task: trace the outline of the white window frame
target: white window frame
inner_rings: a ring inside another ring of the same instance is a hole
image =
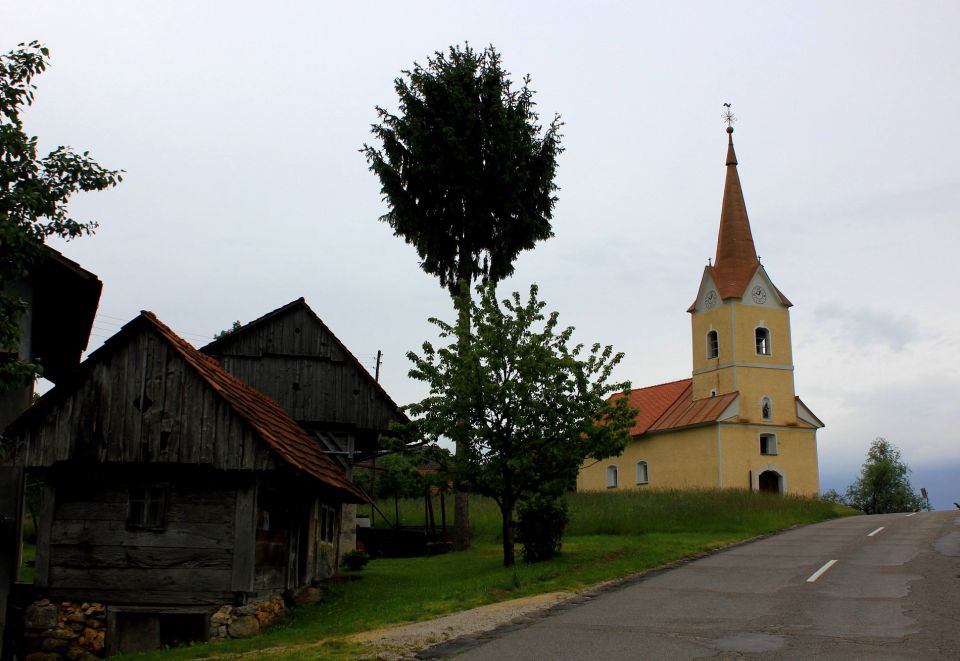
[[[719,336],[718,331],[711,329],[706,333],[706,356],[708,360],[719,358]]]
[[[618,466],[611,464],[606,467],[606,476],[607,488],[613,489],[618,487]]]
[[[762,325],[755,327],[755,347],[756,355],[771,356],[772,354],[772,332],[765,326]],[[761,352],[761,342],[759,341],[758,334],[762,331],[764,334],[764,341],[762,345],[765,351]]]
[[[649,477],[648,462],[644,460],[639,460],[636,465],[636,484],[645,484],[649,483]]]
[[[774,456],[778,455],[778,443],[776,434],[766,432],[759,435],[759,442],[760,454],[766,456]],[[764,439],[767,439],[766,448],[766,452],[764,452]]]

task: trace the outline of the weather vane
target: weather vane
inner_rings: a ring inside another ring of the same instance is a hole
[[[732,128],[732,124],[736,122],[738,118],[733,114],[730,103],[722,103],[725,109],[722,114],[722,118],[728,124],[728,128]]]

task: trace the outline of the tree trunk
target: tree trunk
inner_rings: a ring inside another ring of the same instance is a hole
[[[501,508],[502,522],[503,556],[503,563],[506,568],[515,565],[514,535],[513,508],[513,503],[505,500]]]
[[[459,490],[455,495],[454,532],[454,537],[453,544],[454,550],[465,550],[469,548],[470,544],[469,515],[469,494]],[[461,455],[459,442],[457,445],[457,454]]]
[[[453,545],[454,550],[460,551],[469,549],[470,543],[469,493],[464,490],[464,485],[458,483],[455,498],[455,511]],[[461,237],[460,253],[458,257],[458,274],[457,293],[464,294],[472,300],[470,289],[472,282],[472,260],[465,237]],[[471,326],[471,308],[468,300],[457,306],[459,329],[458,343],[462,346],[469,346]],[[466,443],[466,432],[467,420],[461,420],[457,423],[459,428],[455,441],[455,458],[457,463],[461,462],[467,452]]]

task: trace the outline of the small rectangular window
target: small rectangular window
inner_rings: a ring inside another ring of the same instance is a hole
[[[776,436],[772,434],[760,434],[760,453],[763,455],[777,455],[777,443]]]
[[[319,530],[320,540],[325,542],[334,543],[337,532],[337,509],[328,505],[320,505],[320,515]]]
[[[165,528],[169,489],[168,485],[152,485],[148,486],[138,485],[130,488],[128,502],[127,527],[133,529],[142,529],[161,530]]]

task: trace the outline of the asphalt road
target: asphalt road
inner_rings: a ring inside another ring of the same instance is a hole
[[[733,659],[761,657],[783,659],[960,659],[960,512],[945,512],[850,517],[798,529],[727,550],[653,576],[518,627],[467,643],[433,650],[432,656],[454,656],[458,661],[664,659]]]

